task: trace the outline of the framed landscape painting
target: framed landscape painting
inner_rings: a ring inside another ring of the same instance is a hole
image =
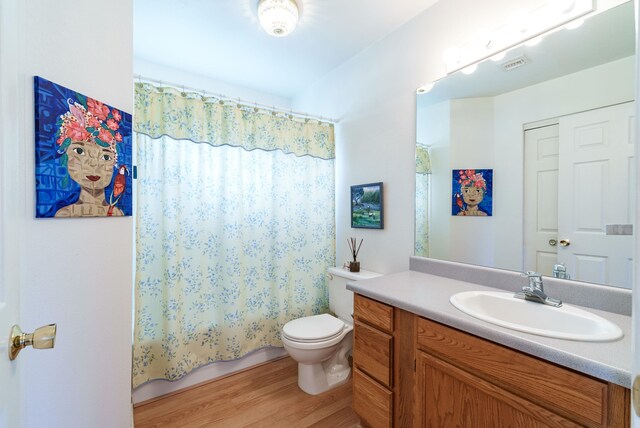
[[[35,112],[36,218],[131,216],[132,212],[132,163],[132,148],[131,115],[95,99],[37,76],[34,79]]]
[[[383,190],[383,182],[351,186],[351,226],[355,228],[384,229]]]

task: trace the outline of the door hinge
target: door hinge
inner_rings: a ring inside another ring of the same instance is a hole
[[[414,372],[416,372],[417,368],[417,363],[415,358],[414,360]]]

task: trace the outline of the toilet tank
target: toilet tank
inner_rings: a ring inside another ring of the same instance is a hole
[[[331,311],[339,318],[350,323],[352,322],[353,304],[353,291],[347,290],[346,286],[348,282],[377,277],[382,275],[374,272],[362,270],[360,272],[354,273],[343,268],[333,267],[328,269],[329,283],[329,306]]]

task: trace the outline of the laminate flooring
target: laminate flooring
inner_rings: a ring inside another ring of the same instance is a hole
[[[319,427],[336,428],[360,428],[359,419],[352,409],[352,389],[351,382],[316,396],[309,395],[300,390],[297,385],[297,362],[287,357],[166,397],[134,408],[134,418],[135,428],[161,427],[166,428],[188,428],[213,427],[234,428],[245,427],[294,428]]]

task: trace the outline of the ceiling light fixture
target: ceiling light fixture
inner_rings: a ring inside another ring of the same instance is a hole
[[[258,18],[263,29],[270,35],[276,37],[284,37],[291,33],[295,28],[297,24],[299,16],[298,6],[295,0],[259,0],[258,7]]]

